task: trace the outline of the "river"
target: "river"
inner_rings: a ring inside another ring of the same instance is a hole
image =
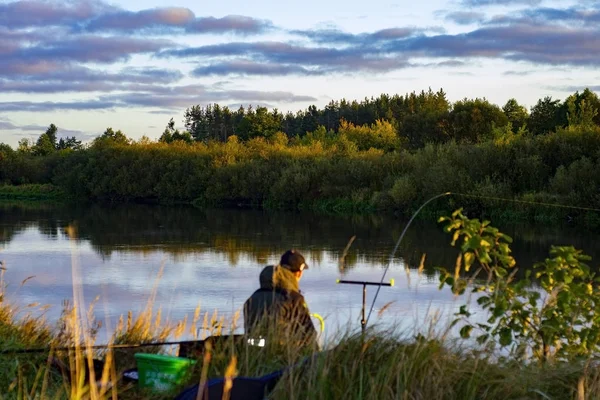
[[[180,321],[187,315],[190,322],[196,308],[230,319],[258,286],[258,275],[264,265],[277,262],[280,255],[288,248],[295,248],[304,254],[310,267],[300,284],[311,311],[322,315],[326,322],[326,334],[330,337],[343,329],[359,329],[362,298],[362,286],[336,284],[337,279],[368,281],[379,281],[395,243],[407,221],[387,215],[340,217],[301,213],[246,210],[201,210],[190,207],[167,207],[144,205],[69,207],[0,205],[0,258],[5,264],[4,280],[6,299],[17,306],[21,315],[44,313],[46,319],[53,324],[59,317],[65,300],[73,301],[74,286],[82,291],[86,307],[93,303],[96,318],[105,322],[98,339],[104,342],[120,317],[130,311],[136,314],[146,307],[149,298],[155,289],[155,310],[160,307],[163,320]],[[464,300],[451,295],[447,289],[439,291],[435,266],[453,267],[458,250],[450,246],[450,238],[433,219],[414,222],[390,265],[386,280],[395,279],[394,287],[382,287],[370,322],[393,327],[408,333],[425,330],[438,317],[437,327],[443,327]],[[545,258],[551,245],[571,244],[594,256],[591,265],[596,266],[600,255],[600,234],[568,226],[496,224],[514,239],[513,253],[521,270]],[[356,236],[341,269],[340,258],[351,236]],[[422,254],[426,254],[425,270],[420,275],[417,270]],[[368,287],[367,304],[371,303],[377,287]],[[385,304],[387,309],[379,316],[380,310]]]

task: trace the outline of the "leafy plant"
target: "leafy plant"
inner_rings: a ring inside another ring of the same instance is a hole
[[[510,244],[513,240],[485,221],[467,218],[460,208],[449,217],[441,217],[439,222],[446,222],[445,231],[453,234],[452,245],[459,243],[461,251],[453,273],[440,267],[440,289],[448,285],[456,295],[461,295],[469,291],[475,294],[479,306],[488,313],[486,321],[472,321],[472,315],[467,304],[461,307],[453,324],[462,323],[460,334],[464,339],[476,334],[477,343],[493,348],[498,345],[509,350],[509,356],[521,360],[532,357],[542,363],[560,360],[572,360],[579,357],[589,357],[598,350],[600,338],[600,280],[584,262],[591,259],[572,246],[552,246],[549,258],[533,266],[533,270],[527,270],[522,278],[516,279],[516,261],[511,255]]]

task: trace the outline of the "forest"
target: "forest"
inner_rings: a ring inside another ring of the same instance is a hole
[[[501,107],[483,99],[465,99],[451,103],[443,90],[403,95],[385,95],[360,101],[333,101],[320,110],[315,105],[294,114],[250,106],[233,111],[217,104],[188,107],[183,116],[184,129],[180,131],[172,118],[158,140],[128,138],[122,131],[111,128],[85,145],[73,137],[59,138],[58,128],[53,124],[34,141],[22,140],[16,149],[0,143],[0,198],[14,198],[27,191],[60,193],[65,198],[90,201],[128,202],[193,203],[199,206],[244,206],[290,209],[316,209],[339,212],[395,211],[407,215],[431,196],[448,191],[476,196],[448,200],[450,206],[464,204],[498,217],[504,214],[520,217],[582,219],[598,225],[598,215],[572,209],[533,207],[526,202],[533,202],[600,209],[600,117],[600,97],[589,89],[574,93],[562,101],[548,97],[540,99],[529,111],[513,98]],[[513,199],[523,203],[500,203],[493,198]]]

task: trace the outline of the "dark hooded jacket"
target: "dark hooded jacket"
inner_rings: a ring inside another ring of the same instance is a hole
[[[299,289],[298,281],[292,272],[282,266],[266,266],[260,274],[260,288],[244,303],[244,317],[245,329],[247,334],[267,336],[267,332],[275,332],[279,337],[283,335],[298,341],[302,345],[316,345],[316,331],[312,322],[308,308]]]

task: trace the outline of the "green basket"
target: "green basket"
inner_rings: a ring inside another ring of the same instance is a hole
[[[144,353],[136,353],[135,358],[139,375],[138,385],[156,391],[169,391],[184,383],[190,368],[196,362],[186,358]]]

